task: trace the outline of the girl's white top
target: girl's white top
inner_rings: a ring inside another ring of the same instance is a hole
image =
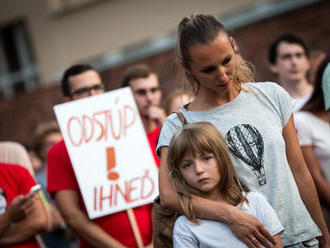
[[[239,248],[248,247],[234,235],[229,227],[224,223],[202,219],[199,224],[195,224],[187,219],[185,216],[180,216],[175,223],[173,237],[173,242],[174,248],[180,248],[184,247],[189,248],[197,247],[202,248],[232,247]],[[241,206],[235,206],[239,209],[256,217],[265,227],[269,231],[272,236],[280,233],[283,231],[283,227],[280,222],[275,212],[266,200],[260,193],[251,192],[247,194],[248,203],[244,202]]]

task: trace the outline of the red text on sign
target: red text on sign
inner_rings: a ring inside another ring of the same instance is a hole
[[[149,175],[149,170],[146,170],[144,175],[140,177],[135,177],[121,183],[114,183],[107,186],[95,186],[93,191],[94,197],[94,211],[101,211],[112,208],[117,207],[120,202],[126,204],[130,204],[140,200],[144,200],[150,197],[154,193],[155,187],[155,183],[153,179]]]
[[[97,142],[102,140],[106,141],[109,139],[119,140],[121,137],[125,137],[127,135],[127,131],[136,121],[137,114],[135,110],[130,105],[124,105],[119,108],[107,110],[98,111],[93,113],[89,115],[75,116],[70,117],[67,122],[67,127],[68,137],[70,142],[73,146],[78,147],[84,144],[89,143],[93,141]]]

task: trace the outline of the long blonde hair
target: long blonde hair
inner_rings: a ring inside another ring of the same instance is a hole
[[[178,34],[177,47],[178,59],[182,61],[184,65],[187,69],[191,69],[190,68],[191,59],[189,50],[192,46],[197,45],[203,45],[213,42],[220,32],[224,32],[228,37],[228,39],[235,53],[235,59],[236,63],[235,74],[233,83],[240,89],[242,89],[241,84],[245,82],[254,82],[254,69],[252,64],[244,60],[238,52],[234,49],[234,42],[232,38],[228,33],[223,24],[214,17],[210,15],[194,14],[183,18],[178,27]],[[186,76],[190,84],[192,94],[196,96],[198,94],[200,86],[200,82],[194,77],[186,73]]]
[[[188,155],[194,158],[199,155],[203,155],[206,153],[213,153],[217,162],[219,173],[222,176],[218,186],[219,191],[226,202],[233,205],[241,204],[246,199],[243,193],[243,189],[237,175],[231,159],[228,147],[219,131],[209,122],[196,122],[185,125],[173,138],[170,145],[168,153],[168,163],[169,171],[175,191],[179,194],[180,203],[186,217],[194,223],[199,223],[196,219],[196,211],[192,208],[191,195],[193,194],[206,197],[202,192],[190,186],[185,180],[180,170],[180,166],[184,157]]]

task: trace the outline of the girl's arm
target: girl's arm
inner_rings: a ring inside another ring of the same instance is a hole
[[[243,212],[228,204],[211,200],[193,195],[192,198],[192,205],[200,215],[197,217],[219,221],[225,223],[230,227],[234,234],[250,248],[259,248],[261,244],[267,247],[271,247],[271,243],[275,244],[275,240],[258,220],[253,216]],[[161,164],[159,174],[159,191],[161,203],[162,206],[174,209],[183,214],[183,212],[179,201],[179,197],[172,187],[167,165],[167,161],[168,147],[161,147]],[[253,237],[257,239],[253,242],[251,241]]]
[[[289,164],[295,180],[299,190],[300,195],[311,216],[316,224],[317,224],[323,235],[319,240],[321,245],[320,247],[328,247],[330,244],[330,239],[328,231],[325,223],[323,217],[320,207],[319,200],[316,191],[315,185],[306,165],[300,148],[294,125],[293,116],[292,114],[290,118],[283,130],[283,136],[285,141],[286,147],[286,153]]]
[[[329,208],[330,208],[330,186],[322,174],[321,171],[318,161],[315,155],[313,146],[302,146],[301,148],[303,155],[303,156],[308,167],[310,173],[313,179],[314,179],[315,185],[321,201]]]

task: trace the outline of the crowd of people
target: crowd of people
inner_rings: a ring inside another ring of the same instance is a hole
[[[147,65],[139,64],[128,67],[122,79],[122,87],[130,87],[156,164],[159,169],[159,196],[153,203],[132,208],[144,247],[291,247],[330,247],[330,124],[330,58],[321,52],[313,61],[309,60],[309,52],[303,40],[292,34],[283,34],[271,44],[268,55],[270,70],[278,76],[278,82],[254,82],[254,76],[250,67],[240,54],[235,40],[215,17],[208,15],[196,14],[183,18],[178,27],[178,61],[189,83],[188,89],[177,89],[163,100],[158,76]],[[22,145],[12,142],[0,142],[0,246],[11,247],[62,247],[66,248],[87,247],[142,247],[138,244],[126,210],[94,219],[89,219],[66,145],[56,122],[51,121],[38,126],[27,150]],[[63,74],[61,83],[64,103],[104,93],[105,89],[100,74],[89,64],[77,64],[68,68]],[[35,184],[41,184],[41,190],[31,190]]]

